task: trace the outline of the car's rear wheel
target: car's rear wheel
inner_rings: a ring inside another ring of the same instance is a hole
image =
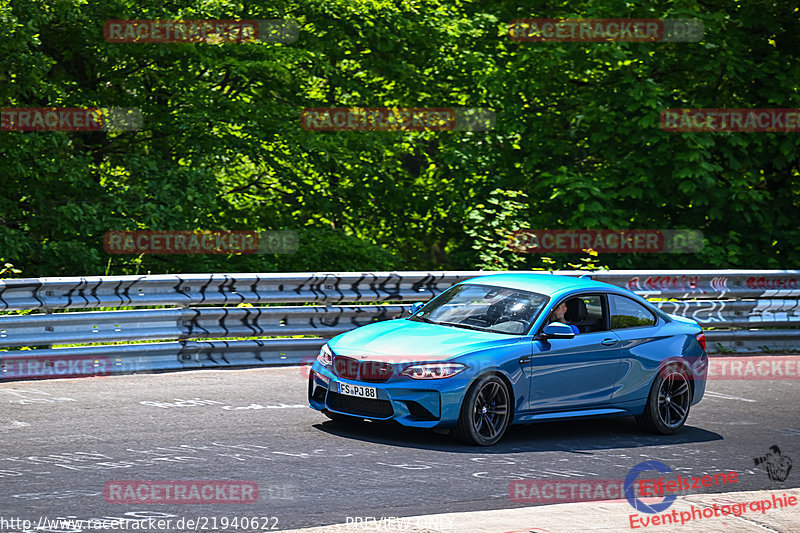
[[[689,377],[683,369],[679,368],[661,370],[656,378],[650,392],[644,413],[636,418],[637,422],[644,428],[652,432],[662,434],[671,434],[677,432],[685,423],[688,417],[691,403],[692,389]]]
[[[500,440],[508,427],[511,415],[510,394],[505,382],[496,375],[486,375],[479,379],[469,390],[464,399],[458,421],[453,432],[454,437],[461,441],[476,445],[487,446],[492,445]]]

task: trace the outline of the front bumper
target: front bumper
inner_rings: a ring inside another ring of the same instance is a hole
[[[454,425],[458,419],[462,399],[469,382],[469,377],[458,375],[441,380],[416,380],[404,377],[393,377],[382,383],[374,383],[343,379],[333,373],[330,369],[316,362],[312,365],[309,377],[308,396],[309,405],[316,410],[322,410],[374,420],[392,420],[406,426],[424,428],[447,427]],[[361,398],[337,393],[337,382],[377,388],[377,399]]]

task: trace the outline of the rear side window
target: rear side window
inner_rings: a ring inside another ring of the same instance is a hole
[[[628,298],[622,296],[609,294],[611,329],[619,329],[652,326],[656,324],[656,318],[652,312],[637,302]]]

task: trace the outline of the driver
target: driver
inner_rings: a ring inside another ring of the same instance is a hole
[[[555,322],[559,322],[564,324],[569,325],[575,334],[579,334],[580,332],[579,328],[575,325],[570,323],[565,317],[565,313],[567,312],[567,305],[565,300],[558,304],[551,314],[549,318],[549,323]]]

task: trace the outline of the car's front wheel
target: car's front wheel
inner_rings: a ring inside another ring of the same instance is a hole
[[[691,403],[692,389],[687,373],[681,368],[664,369],[658,374],[650,392],[644,413],[636,418],[637,422],[644,428],[652,432],[662,434],[671,434],[676,432],[684,425],[687,420]]]
[[[467,443],[485,446],[493,445],[501,439],[509,424],[511,415],[510,394],[505,382],[496,375],[485,375],[470,388],[465,397],[462,406],[459,419],[454,429],[453,434],[456,438]]]

